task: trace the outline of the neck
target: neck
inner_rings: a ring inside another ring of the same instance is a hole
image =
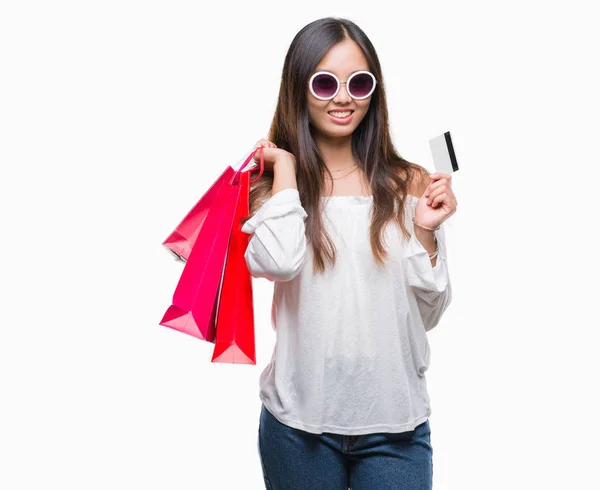
[[[338,170],[347,169],[356,162],[352,153],[352,134],[347,137],[341,138],[317,138],[316,141],[320,153],[326,165],[330,171],[334,171]]]

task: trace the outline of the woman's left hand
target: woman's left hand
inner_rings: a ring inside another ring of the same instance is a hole
[[[457,207],[457,201],[451,186],[452,175],[443,173],[435,173],[430,175],[432,181],[425,190],[418,202],[415,209],[415,220],[418,224],[432,228],[436,228],[440,225],[456,211]]]

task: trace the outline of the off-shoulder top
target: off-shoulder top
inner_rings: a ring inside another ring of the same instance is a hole
[[[377,264],[370,247],[369,230],[373,196],[323,196],[324,224],[336,247],[336,263],[323,274],[313,274],[312,247],[307,242],[305,231],[306,214],[296,189],[284,189],[267,199],[241,230],[252,235],[244,257],[252,276],[275,282],[271,318],[276,340],[271,360],[261,374],[259,396],[266,407],[280,422],[294,428],[317,434],[328,432],[346,435],[358,435],[379,432],[401,432],[411,430],[428,418],[431,412],[425,374],[430,362],[430,350],[426,332],[437,325],[451,300],[451,287],[448,269],[444,224],[435,232],[440,250],[433,268],[427,251],[415,236],[412,220],[418,198],[408,195],[405,223],[412,236],[407,241],[393,222],[388,223],[384,235],[389,258],[384,268]]]

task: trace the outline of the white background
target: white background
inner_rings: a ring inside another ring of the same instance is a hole
[[[428,334],[432,350],[429,382],[435,489],[598,488],[598,284],[597,225],[599,97],[597,16],[592,15],[592,2],[353,2],[189,2],[182,1],[3,2],[0,11],[0,115],[2,303],[0,354],[0,487],[7,489],[133,489],[264,488],[257,447],[259,375],[269,361],[276,336],[270,324],[271,282],[254,280],[257,365],[210,364],[213,345],[159,325],[183,269],[160,244],[227,165],[237,165],[267,133],[276,102],[285,54],[295,34],[308,22],[330,15],[349,18],[365,30],[378,52],[383,69],[394,142],[402,156],[434,171],[427,140],[450,130],[461,169],[452,177],[459,208],[447,227],[453,301],[439,325]]]

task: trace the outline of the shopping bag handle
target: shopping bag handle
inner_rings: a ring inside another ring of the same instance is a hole
[[[256,182],[262,175],[264,171],[264,150],[263,152],[264,144],[259,147],[255,147],[253,152],[249,155],[242,165],[237,171],[234,177],[233,181],[234,185],[238,185],[238,176],[246,166],[251,160],[255,154],[257,150],[260,150],[260,171],[258,176],[254,180],[250,180],[250,184]]]

